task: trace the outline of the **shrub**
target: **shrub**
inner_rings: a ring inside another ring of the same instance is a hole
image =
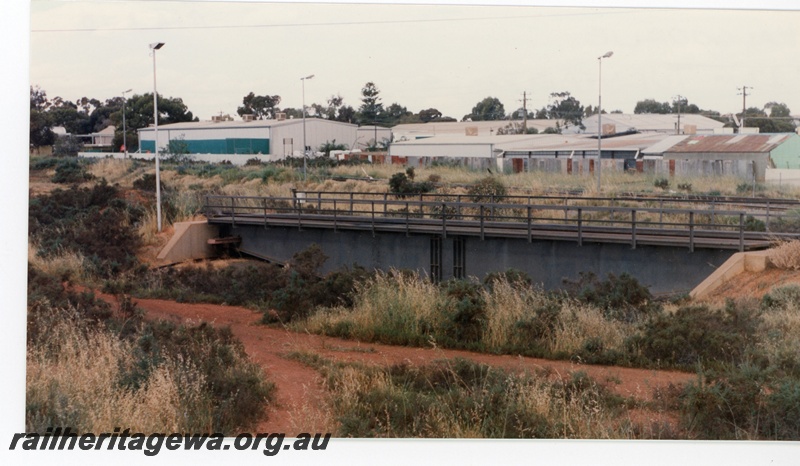
[[[55,183],[67,184],[68,183],[81,183],[92,180],[95,177],[85,169],[87,168],[78,160],[74,158],[61,159],[56,166],[54,175],[51,180]]]
[[[752,303],[728,301],[724,310],[713,310],[705,305],[694,305],[681,307],[673,314],[659,314],[643,325],[643,334],[631,341],[637,343],[645,356],[653,361],[659,361],[678,366],[690,367],[696,363],[703,362],[717,365],[725,362],[736,363],[742,360],[752,342],[761,319],[760,312]]]
[[[738,439],[797,440],[800,436],[800,380],[788,378],[773,378],[763,370],[747,364],[734,367],[730,367],[686,387],[683,394],[683,421],[690,433],[701,439]]]
[[[156,178],[155,174],[148,173],[137,179],[132,183],[133,188],[143,191],[152,192],[156,192]],[[161,192],[163,193],[167,191],[167,188],[162,179],[161,181]]]
[[[661,189],[665,190],[669,188],[669,180],[666,178],[657,178],[654,182],[654,186]]]
[[[141,239],[132,227],[143,217],[144,209],[120,199],[119,187],[109,185],[104,181],[90,188],[78,188],[74,186],[67,190],[56,190],[48,195],[32,198],[29,204],[29,226],[32,238],[39,246],[39,254],[45,258],[66,251],[80,252],[91,265],[95,272],[106,277],[125,271],[135,269],[139,264],[135,254],[141,243]]]
[[[487,176],[468,187],[468,193],[473,203],[479,203],[497,201],[497,197],[507,196],[507,190],[504,184],[497,178],[493,176]]]
[[[769,252],[769,258],[771,263],[777,267],[783,269],[800,270],[800,240],[793,240],[784,242],[773,248]]]
[[[487,319],[485,305],[485,301],[481,292],[482,288],[479,284],[464,280],[451,280],[443,285],[444,292],[447,300],[440,311],[446,316],[443,333],[445,337],[449,338],[460,344],[466,344],[478,342],[482,339]]]
[[[579,300],[598,307],[604,311],[607,317],[614,319],[630,322],[638,320],[640,317],[660,311],[660,306],[654,299],[648,288],[642,285],[633,277],[627,273],[623,273],[619,276],[609,273],[606,279],[601,281],[592,273],[585,274],[581,273],[579,283],[571,284],[572,292]]]
[[[692,191],[692,184],[690,183],[680,183],[677,185],[677,189],[681,191],[690,192]]]
[[[427,193],[428,192],[433,191],[434,188],[431,182],[414,182],[404,173],[400,172],[395,174],[390,178],[389,183],[390,191],[400,197],[404,197],[408,195]]]

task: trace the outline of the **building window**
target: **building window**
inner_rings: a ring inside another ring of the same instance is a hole
[[[431,253],[430,262],[430,270],[431,280],[434,282],[440,282],[442,278],[442,238],[437,236],[431,238],[431,245],[430,249]]]
[[[466,239],[463,237],[455,237],[453,243],[454,258],[453,275],[455,279],[460,279],[466,278],[465,251],[465,247]]]

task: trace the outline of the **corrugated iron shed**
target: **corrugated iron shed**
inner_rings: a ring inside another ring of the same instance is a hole
[[[666,151],[669,153],[769,153],[788,138],[791,134],[739,134],[735,135],[703,135],[691,136]]]

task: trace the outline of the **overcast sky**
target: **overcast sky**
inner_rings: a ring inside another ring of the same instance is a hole
[[[763,107],[769,101],[785,102],[795,114],[800,113],[800,32],[800,11],[769,11],[708,9],[554,8],[527,6],[321,4],[185,1],[98,1],[32,0],[31,7],[30,83],[44,89],[49,97],[59,96],[72,101],[84,96],[105,100],[133,87],[133,93],[153,92],[153,73],[149,42],[166,42],[157,55],[158,91],[165,96],[182,98],[190,110],[204,121],[221,112],[234,115],[246,93],[281,95],[281,107],[302,107],[301,76],[316,75],[305,84],[305,104],[324,103],[332,94],[340,94],[348,105],[359,108],[362,86],[370,80],[378,86],[385,107],[396,101],[414,112],[431,107],[459,120],[486,96],[498,97],[508,112],[519,107],[525,90],[529,97],[529,109],[546,106],[551,92],[568,91],[585,105],[598,105],[598,57],[611,50],[615,54],[602,62],[603,109],[632,112],[637,101],[648,98],[666,102],[681,94],[702,108],[728,113],[742,110],[741,86],[749,86],[747,106]]]

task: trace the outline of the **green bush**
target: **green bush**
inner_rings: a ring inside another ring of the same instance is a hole
[[[59,161],[55,168],[55,173],[51,180],[55,183],[65,184],[74,183],[81,183],[92,180],[94,176],[88,172],[83,163],[74,158],[67,158]]]
[[[661,189],[665,190],[669,188],[669,180],[666,178],[657,178],[654,182],[654,186]]]
[[[133,188],[143,191],[152,192],[156,192],[156,178],[155,174],[148,173],[137,179],[132,184]],[[160,180],[161,186],[161,192],[164,193],[168,191],[167,187],[164,182]]]
[[[715,365],[726,363],[736,364],[742,360],[752,342],[761,319],[759,310],[751,302],[738,302],[728,301],[724,310],[713,310],[705,305],[693,305],[681,307],[673,314],[659,314],[644,324],[642,335],[635,339],[644,355],[652,361],[660,361],[672,365],[690,367],[699,362]]]
[[[491,201],[498,202],[502,201],[497,197],[502,197],[507,195],[507,189],[503,183],[497,178],[493,176],[487,176],[469,186],[467,190],[472,202],[476,203],[493,202]]]
[[[482,339],[486,321],[485,301],[483,297],[481,285],[467,280],[452,280],[441,285],[447,299],[441,312],[445,314],[446,321],[443,333],[445,337],[460,345],[476,343]]]
[[[419,194],[430,192],[434,190],[433,184],[429,182],[414,182],[404,173],[400,172],[395,174],[390,178],[389,183],[390,191],[399,197],[404,197],[408,195]]]
[[[606,279],[601,281],[592,273],[580,273],[580,280],[576,283],[571,284],[571,293],[580,300],[604,310],[606,316],[613,319],[631,322],[637,321],[642,317],[660,311],[661,307],[654,299],[648,288],[642,285],[632,276],[627,273],[623,273],[619,276],[609,273]]]
[[[122,272],[131,270],[139,266],[139,262],[135,255],[141,244],[141,239],[132,227],[143,217],[144,209],[140,206],[124,201],[117,186],[110,186],[104,180],[90,188],[78,188],[74,186],[66,190],[56,190],[48,195],[31,198],[29,205],[29,230],[32,238],[39,246],[39,254],[44,257],[50,257],[65,250],[79,252],[89,260],[94,272],[103,277],[110,277]]]
[[[726,368],[718,373],[709,375],[685,387],[682,395],[683,423],[692,436],[702,439],[738,439],[791,440],[800,439],[800,381],[792,378],[771,378],[768,371],[748,364]]]

